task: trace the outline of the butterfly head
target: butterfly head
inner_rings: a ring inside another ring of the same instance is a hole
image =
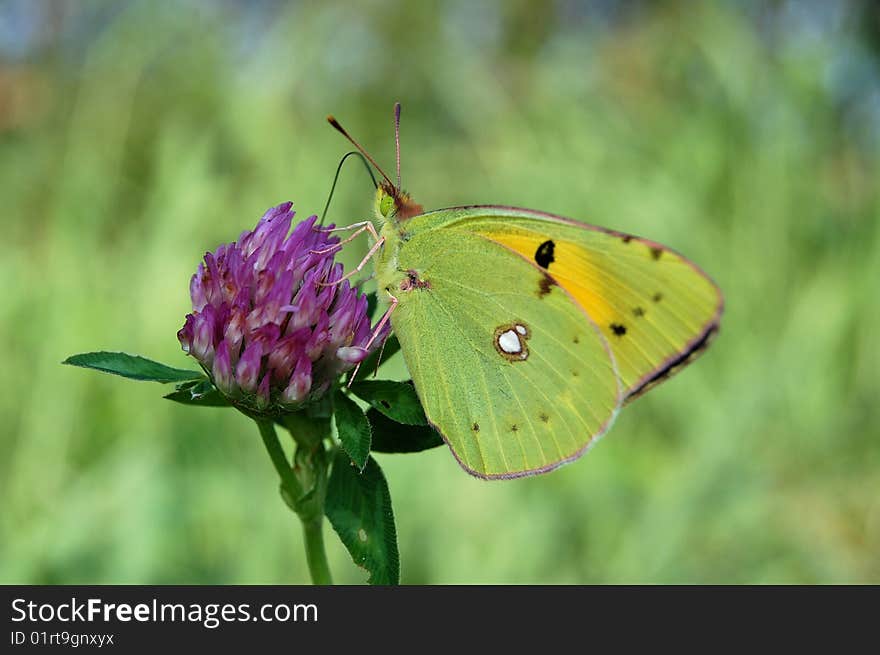
[[[399,137],[400,103],[395,103],[394,116],[397,183],[393,183],[390,178],[358,142],[354,140],[332,115],[327,118],[328,122],[354,145],[361,154],[381,175],[384,179],[377,185],[375,211],[378,220],[383,223],[389,220],[400,221],[406,220],[423,212],[423,207],[413,201],[410,195],[401,189],[400,178],[400,154]]]
[[[383,223],[389,220],[398,221],[404,221],[416,215],[423,213],[423,207],[415,202],[409,194],[386,181],[383,181],[377,186],[375,208],[377,219]]]

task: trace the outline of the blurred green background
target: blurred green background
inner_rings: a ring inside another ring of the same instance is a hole
[[[0,4],[0,189],[2,208],[0,339],[5,345],[0,384],[0,583],[307,583],[299,524],[277,496],[277,478],[252,423],[231,411],[188,408],[160,399],[165,388],[58,365],[68,354],[98,349],[125,350],[186,367],[175,334],[189,309],[188,280],[204,252],[252,227],[265,208],[291,198],[302,217],[321,211],[337,162],[348,146],[323,120],[330,111],[387,166],[393,167],[392,102],[402,101],[403,184],[426,208],[494,202],[542,209],[657,239],[689,255],[711,273],[726,293],[727,309],[720,338],[697,364],[626,409],[608,437],[586,457],[547,476],[491,484],[466,476],[445,448],[417,455],[377,456],[392,489],[405,583],[880,583],[880,353],[876,331],[880,321],[880,14],[871,2],[418,2],[70,2],[19,0]],[[349,165],[328,218],[348,223],[371,216],[372,189],[359,164]],[[331,565],[339,583],[366,580],[327,526]],[[365,241],[344,253],[348,266],[362,257]],[[390,365],[404,377],[399,355]]]

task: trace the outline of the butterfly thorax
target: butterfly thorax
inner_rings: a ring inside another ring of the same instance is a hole
[[[424,212],[422,206],[414,202],[409,194],[393,186],[387,182],[382,182],[377,188],[375,207],[375,214],[380,226],[380,232],[385,244],[375,260],[377,281],[380,288],[395,296],[406,290],[408,278],[406,271],[400,270],[398,253],[402,244],[407,238],[406,224],[409,219]]]

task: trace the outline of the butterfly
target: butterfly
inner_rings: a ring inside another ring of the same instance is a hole
[[[702,353],[718,331],[724,300],[719,287],[697,265],[668,247],[651,240],[538,211],[495,205],[477,205],[425,211],[400,186],[399,107],[396,103],[394,116],[397,169],[396,185],[331,115],[328,119],[382,175],[375,197],[376,226],[367,221],[350,227],[373,234],[373,247],[352,275],[373,258],[378,289],[389,303],[376,331],[389,319],[429,423],[440,433],[461,466],[471,474],[486,479],[512,478],[550,471],[583,455],[611,426],[621,407],[676,373]]]

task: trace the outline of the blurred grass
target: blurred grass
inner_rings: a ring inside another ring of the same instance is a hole
[[[175,334],[189,308],[188,279],[203,252],[251,227],[267,207],[292,198],[302,217],[320,211],[345,142],[322,121],[330,111],[387,166],[392,167],[391,105],[403,102],[402,148],[404,184],[428,208],[478,202],[533,207],[648,236],[681,250],[710,271],[725,292],[728,306],[721,336],[699,363],[625,410],[608,438],[585,458],[550,475],[508,483],[485,483],[464,475],[445,448],[414,456],[378,456],[392,487],[405,583],[535,582],[800,583],[880,582],[880,423],[878,419],[880,292],[880,108],[878,15],[869,3],[777,3],[768,8],[730,3],[601,3],[590,5],[511,2],[390,3],[377,0],[353,7],[346,3],[6,3],[0,11],[0,190],[4,207],[0,339],[7,346],[0,371],[0,583],[299,583],[308,581],[297,523],[277,496],[277,481],[252,424],[226,411],[190,409],[161,400],[162,388],[60,367],[67,354],[96,349],[121,349],[184,366]],[[356,164],[344,173],[329,219],[345,223],[368,217],[373,193]],[[329,558],[339,582],[365,580],[334,537]],[[356,246],[344,255],[349,266],[364,253]]]

